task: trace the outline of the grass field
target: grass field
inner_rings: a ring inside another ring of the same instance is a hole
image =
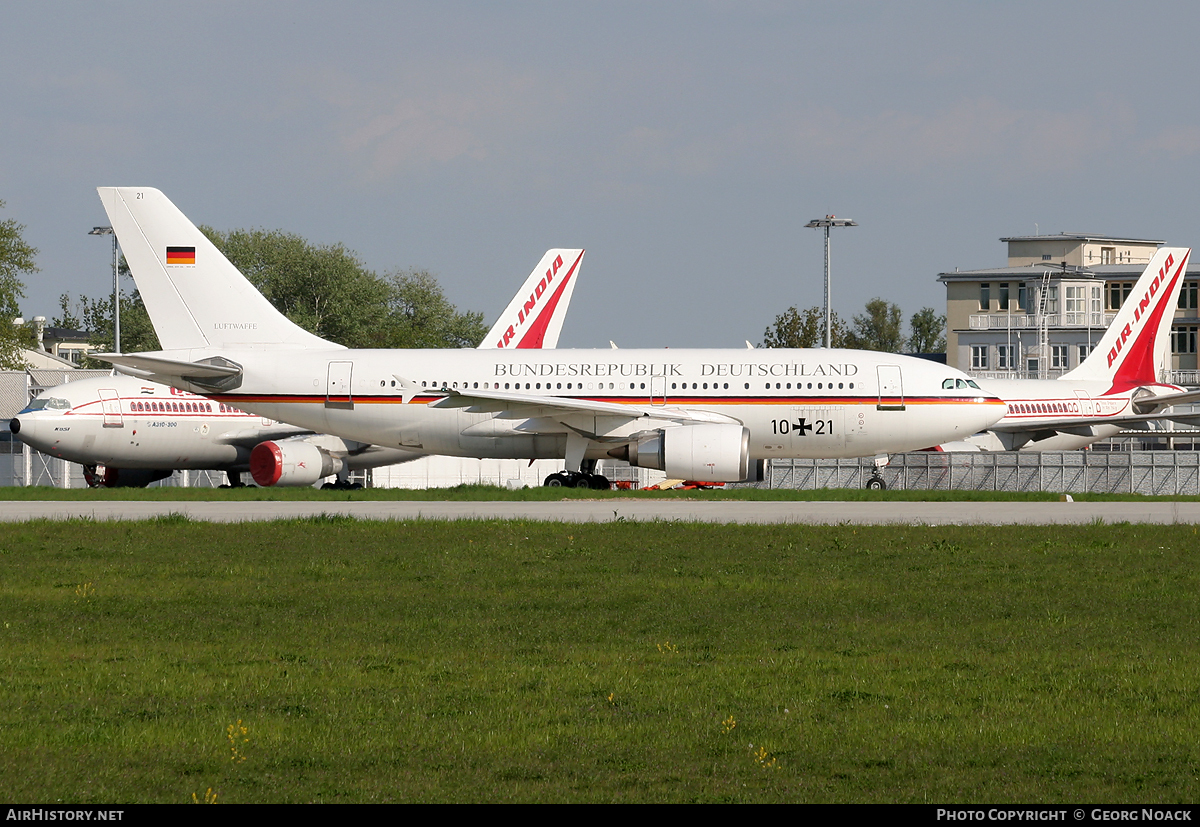
[[[415,522],[373,523],[337,518],[215,526],[169,518],[142,523],[42,522],[6,525],[0,538],[0,800],[30,802],[217,802],[580,801],[1171,803],[1200,799],[1200,569],[1192,526],[982,527],[847,527]]]

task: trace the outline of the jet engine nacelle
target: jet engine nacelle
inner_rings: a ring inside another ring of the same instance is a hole
[[[151,483],[171,476],[174,469],[133,469],[105,466],[102,475],[97,478],[85,469],[85,478],[90,486],[97,487],[117,488],[126,487],[146,487]]]
[[[343,461],[316,446],[304,441],[268,441],[259,444],[251,451],[250,470],[255,483],[261,486],[304,486],[311,485],[323,478],[337,473],[342,469]]]
[[[663,470],[668,477],[705,482],[736,482],[746,480],[749,475],[749,429],[737,424],[698,424],[661,429],[642,436],[635,442],[609,452],[610,456],[628,461],[633,466]]]

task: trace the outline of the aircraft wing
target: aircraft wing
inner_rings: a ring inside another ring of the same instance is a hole
[[[314,434],[313,430],[300,428],[281,423],[275,425],[246,428],[221,434],[213,438],[213,442],[225,444],[240,445],[251,449],[263,441],[287,438],[297,436],[305,436]]]
[[[428,404],[432,407],[455,407],[478,413],[500,413],[500,419],[550,420],[562,423],[574,430],[583,430],[579,427],[580,417],[601,417],[612,418],[630,423],[640,420],[651,420],[681,424],[716,423],[741,423],[734,418],[708,411],[674,407],[660,407],[647,404],[630,404],[488,390],[441,390],[447,396]]]

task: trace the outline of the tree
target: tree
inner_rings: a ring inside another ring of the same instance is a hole
[[[22,231],[26,228],[12,219],[0,221],[0,369],[23,369],[26,365],[20,354],[22,348],[27,346],[29,331],[13,326],[13,319],[20,316],[19,300],[24,297],[24,285],[19,276],[23,273],[31,274],[38,271],[34,261],[38,251],[22,239]],[[0,200],[0,209],[4,208],[4,202]]]
[[[912,316],[910,321],[911,335],[908,341],[908,348],[910,353],[944,353],[946,349],[946,316],[937,314],[933,308],[924,307]]]
[[[400,348],[451,348],[476,347],[487,333],[482,313],[460,312],[449,302],[435,277],[426,271],[410,269],[389,274],[386,280],[390,291],[386,323],[375,347]]]
[[[824,313],[821,307],[812,307],[800,312],[794,306],[777,316],[773,325],[765,330],[762,346],[769,348],[805,348],[822,346],[824,341]],[[847,332],[844,324],[835,313],[831,312],[831,347],[844,347]]]
[[[349,347],[367,347],[386,320],[389,295],[388,285],[365,266],[354,253],[340,244],[314,245],[297,235],[279,230],[234,230],[224,233],[202,225],[201,230],[272,304],[294,322],[314,334]]]
[[[368,270],[353,252],[339,244],[319,246],[286,231],[240,230],[222,232],[204,226],[200,229],[276,308],[298,325],[319,336],[352,347],[474,347],[486,333],[482,313],[461,313],[447,300],[435,277],[422,270],[397,271],[383,278]],[[104,350],[112,349],[112,296],[94,299],[82,295],[75,307],[66,293],[60,299],[62,314],[54,323],[70,322],[91,332],[91,343]],[[160,346],[139,292],[121,296],[122,349],[127,352],[157,350]],[[123,257],[119,261],[119,272],[130,273]]]
[[[866,303],[865,314],[854,315],[853,328],[847,338],[847,346],[859,349],[897,353],[901,350],[903,345],[902,328],[902,314],[899,306],[876,297]]]

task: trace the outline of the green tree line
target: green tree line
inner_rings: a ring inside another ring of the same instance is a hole
[[[863,313],[855,315],[849,325],[831,311],[831,347],[893,352],[928,353],[944,352],[946,347],[946,316],[937,314],[933,308],[925,307],[913,314],[909,322],[910,336],[903,336],[903,317],[899,306],[877,297],[867,302]],[[812,307],[802,311],[793,306],[777,316],[773,324],[765,330],[761,346],[771,348],[796,348],[819,347],[824,343],[824,313],[821,307]]]
[[[436,278],[426,270],[395,270],[380,275],[366,267],[357,254],[340,244],[316,245],[295,234],[279,230],[232,230],[225,233],[203,225],[200,229],[270,302],[293,322],[319,336],[352,348],[455,348],[476,346],[487,332],[482,313],[459,311],[446,297]],[[61,295],[60,314],[53,319],[53,325],[90,331],[90,343],[103,350],[113,348],[113,296],[94,297]],[[139,292],[121,295],[121,346],[127,352],[158,350],[160,345]],[[125,274],[129,273],[123,258],[119,266]]]

